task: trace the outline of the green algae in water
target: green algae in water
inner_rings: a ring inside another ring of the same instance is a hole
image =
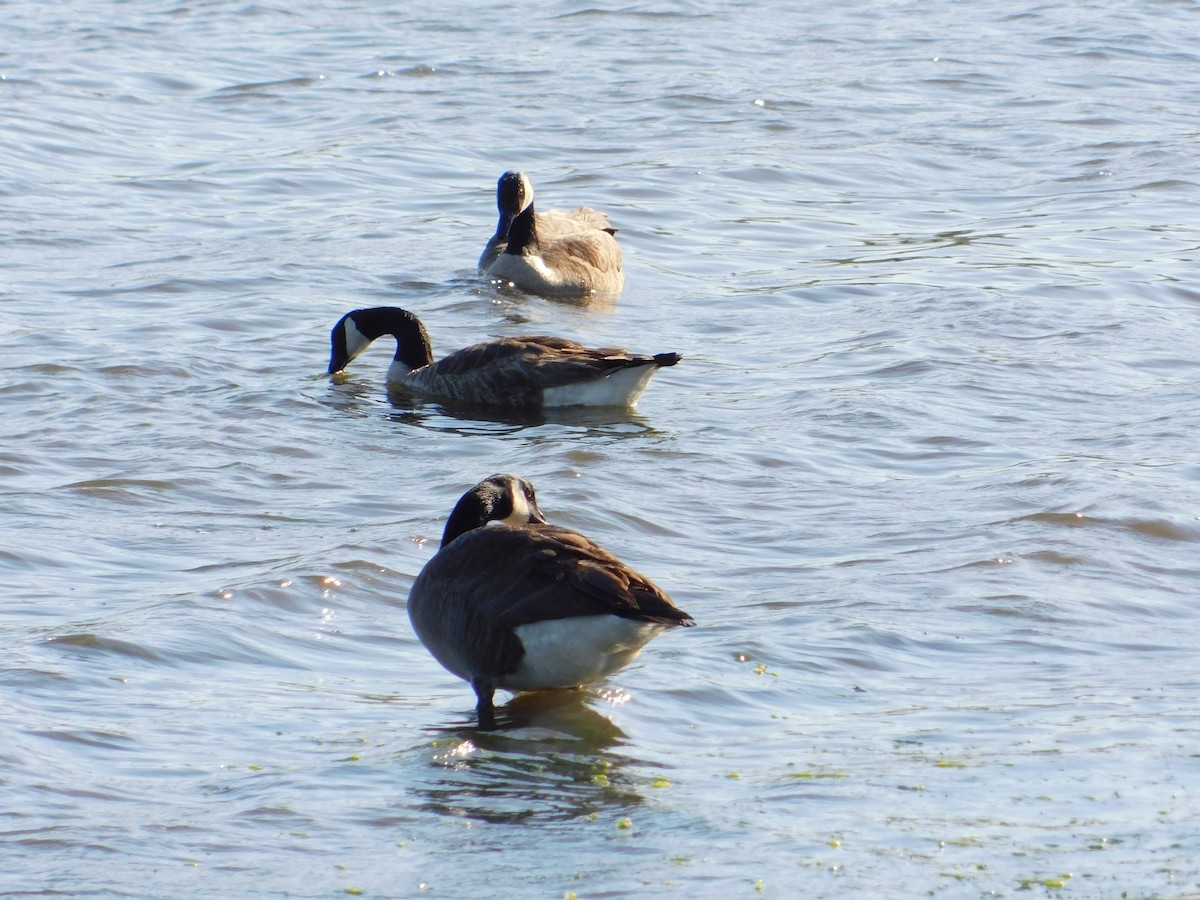
[[[1073,873],[1062,873],[1055,877],[1041,878],[1021,878],[1018,880],[1019,886],[1019,890],[1031,890],[1034,886],[1039,886],[1054,890],[1062,889],[1066,887],[1066,883],[1073,878]]]
[[[940,846],[967,847],[977,847],[983,845],[983,841],[975,837],[968,836],[939,842]]]

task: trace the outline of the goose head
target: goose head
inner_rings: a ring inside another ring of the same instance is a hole
[[[496,474],[474,486],[461,497],[447,520],[441,544],[443,548],[461,534],[484,526],[493,521],[516,526],[531,524],[545,524],[546,520],[537,504],[534,488],[528,480],[509,474]]]
[[[517,215],[532,203],[534,194],[532,183],[523,172],[511,170],[504,173],[497,182],[497,207],[502,219],[510,220]]]
[[[419,319],[408,311],[393,307],[378,307],[353,310],[342,317],[331,329],[331,353],[328,374],[335,374],[346,368],[350,362],[363,353],[373,341],[388,333],[398,341],[394,361],[410,371],[432,362],[432,350],[428,335]]]

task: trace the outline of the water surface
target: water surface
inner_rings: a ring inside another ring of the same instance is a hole
[[[1027,5],[830,4],[448,5],[419,10],[362,3],[74,3],[5,6],[0,60],[2,409],[0,572],[8,589],[0,680],[1,891],[100,896],[810,896],[1192,896],[1200,892],[1198,782],[1200,508],[1196,160],[1200,6],[1179,2]],[[411,635],[403,602],[461,491],[497,470],[529,476],[550,519],[586,532],[661,584],[701,626],[660,638],[631,669],[588,691],[518,698],[497,734],[473,730],[471,690],[441,670]],[[565,411],[532,417],[474,416],[387,393],[385,348],[364,355],[338,385],[324,376],[329,328],[348,308],[385,303],[418,312],[440,353],[490,336],[540,332],[686,357],[656,378],[636,413]],[[494,225],[494,179],[509,166],[528,171],[545,206],[593,205],[610,213],[625,251],[627,286],[621,298],[565,304],[493,289],[472,268]]]

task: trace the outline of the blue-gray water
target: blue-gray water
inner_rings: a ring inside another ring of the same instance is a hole
[[[1187,897],[1200,893],[1200,289],[1196,288],[1200,170],[1200,7],[1195,2],[746,4],[699,0],[620,4],[168,2],[0,4],[0,412],[0,574],[8,597],[0,617],[0,893],[114,897],[648,897]],[[477,734],[469,688],[441,670],[410,633],[404,598],[460,492],[497,470],[529,476],[550,519],[583,530],[649,575],[700,623],[655,642],[637,663],[594,691],[525,698],[506,709],[514,728]],[[442,352],[494,335],[540,332],[686,357],[654,380],[637,413],[566,413],[530,420],[465,418],[386,394],[383,347],[357,361],[343,385],[324,377],[329,326],[348,308],[383,303],[417,311]],[[509,166],[529,172],[544,206],[596,205],[620,228],[628,285],[617,302],[570,304],[493,291],[472,268],[495,222],[494,179]]]

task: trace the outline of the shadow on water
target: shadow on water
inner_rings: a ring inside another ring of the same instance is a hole
[[[498,730],[486,733],[464,722],[430,729],[436,736],[428,779],[413,787],[423,809],[444,815],[496,823],[521,823],[533,821],[566,821],[598,815],[610,809],[625,810],[643,800],[639,777],[630,770],[638,764],[614,751],[625,744],[626,736],[617,725],[587,704],[596,694],[582,689],[520,695],[498,711]]]
[[[382,409],[380,388],[384,388],[390,411],[383,412],[386,417],[397,424],[415,426],[426,430],[468,435],[482,433],[507,434],[548,425],[587,430],[617,428],[623,433],[656,434],[646,418],[635,410],[619,407],[508,408],[474,404],[447,403],[429,400],[396,385],[382,385],[339,374],[330,381],[330,390],[319,401],[350,417],[359,418],[372,416]]]
[[[500,429],[511,431],[547,425],[558,425],[585,429],[600,428],[616,425],[631,425],[640,430],[651,430],[643,417],[635,411],[620,407],[589,407],[583,406],[546,409],[540,408],[506,408],[474,404],[451,404],[428,401],[413,395],[399,387],[389,386],[388,397],[394,412],[389,415],[392,421],[445,431],[462,432],[462,423],[484,423],[508,427]]]
[[[386,292],[380,292],[380,305],[396,305],[397,296],[404,298],[397,303],[404,308],[415,307],[411,310],[419,314],[441,300],[452,301],[452,307],[469,308],[484,302],[498,310],[503,320],[519,326],[532,320],[525,308],[526,304],[543,302],[554,306],[600,313],[613,313],[617,308],[622,293],[593,292],[582,296],[546,296],[525,292],[508,283],[492,279],[473,270],[464,269],[441,282],[432,282],[396,276],[386,282]]]
[[[487,279],[486,276],[478,276],[482,281],[482,292],[492,291],[499,304],[503,318],[514,325],[522,325],[531,320],[521,304],[532,299],[575,309],[601,313],[611,313],[616,310],[621,293],[601,293],[595,292],[580,296],[559,297],[555,296],[544,296],[523,292],[511,284]]]

